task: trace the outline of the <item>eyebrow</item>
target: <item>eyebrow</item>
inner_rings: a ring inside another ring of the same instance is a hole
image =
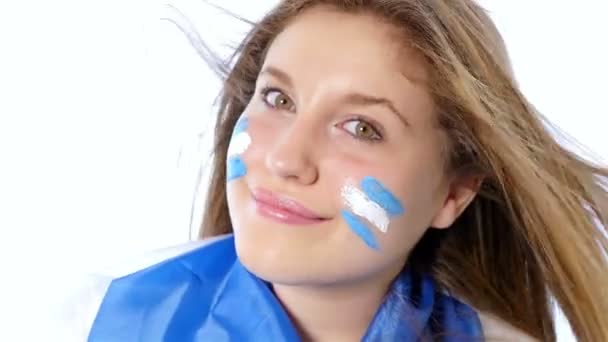
[[[398,118],[405,126],[409,127],[410,125],[407,119],[399,112],[391,101],[385,98],[377,97],[359,93],[349,93],[346,97],[347,102],[357,105],[367,106],[374,105],[379,105],[383,106],[388,109],[395,114]]]
[[[370,95],[359,93],[349,93],[345,96],[345,100],[351,104],[365,106],[378,105],[383,106],[389,110],[399,118],[405,126],[409,127],[410,125],[409,121],[398,111],[392,101],[385,98],[372,96]],[[286,85],[292,88],[293,83],[289,75],[285,72],[273,66],[267,66],[260,72],[260,76],[266,74],[273,76]]]
[[[292,82],[290,76],[285,72],[275,67],[271,66],[267,66],[260,72],[260,76],[265,75],[263,74],[268,74],[278,79],[282,82],[291,87],[292,86]]]

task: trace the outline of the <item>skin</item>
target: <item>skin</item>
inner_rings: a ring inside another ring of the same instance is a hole
[[[364,334],[391,282],[400,271],[413,247],[429,227],[448,228],[475,196],[475,180],[455,179],[446,173],[441,151],[445,143],[444,133],[437,127],[435,107],[425,83],[428,69],[420,56],[406,47],[407,36],[372,15],[343,13],[324,7],[315,7],[306,11],[293,20],[271,45],[257,81],[256,92],[243,114],[249,119],[248,133],[253,142],[241,157],[247,166],[247,175],[228,183],[227,194],[238,256],[248,270],[269,283],[306,340],[358,340]],[[387,233],[372,229],[380,248],[374,251],[351,231],[339,214],[345,203],[340,196],[340,188],[349,181],[358,182],[366,176],[372,176],[381,181],[401,202],[406,209],[406,213],[392,219]],[[292,198],[327,219],[315,225],[288,225],[258,215],[252,193],[258,186]],[[349,98],[348,93],[358,93],[388,100],[394,108],[379,104],[362,104]],[[280,89],[263,94],[264,87]]]

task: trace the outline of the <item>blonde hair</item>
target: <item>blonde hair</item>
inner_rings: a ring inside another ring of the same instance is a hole
[[[430,228],[412,252],[408,264],[432,275],[441,287],[459,295],[476,308],[493,314],[538,339],[551,342],[556,339],[552,315],[554,298],[567,316],[576,336],[582,341],[608,341],[608,239],[606,234],[608,170],[585,160],[561,146],[548,131],[547,122],[522,95],[513,76],[503,41],[486,12],[471,0],[284,0],[256,24],[236,51],[226,72],[215,134],[213,169],[200,236],[205,237],[232,232],[226,197],[226,156],[230,135],[235,123],[254,93],[256,79],[268,48],[273,40],[294,17],[311,6],[326,5],[349,13],[370,13],[402,30],[409,39],[403,43],[415,48],[426,58],[431,76],[429,87],[438,109],[438,122],[449,138],[446,150],[447,172],[482,175],[484,179],[479,194],[450,229],[439,231]]]

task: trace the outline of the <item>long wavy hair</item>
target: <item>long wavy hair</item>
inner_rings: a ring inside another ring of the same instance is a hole
[[[379,19],[401,28],[408,38],[403,43],[416,49],[425,57],[431,76],[429,87],[438,110],[437,121],[450,139],[445,151],[446,172],[483,175],[484,179],[478,195],[449,230],[429,229],[413,250],[408,261],[411,266],[431,274],[442,288],[461,296],[475,308],[491,313],[543,342],[556,340],[553,318],[554,304],[559,304],[577,337],[583,341],[608,341],[608,239],[606,231],[608,212],[608,168],[596,165],[561,146],[549,129],[549,124],[522,95],[515,81],[503,40],[485,10],[471,0],[283,0],[258,23],[251,23],[252,28],[231,58],[222,65],[223,88],[220,97],[213,152],[212,171],[200,233],[201,238],[232,232],[226,197],[226,161],[228,144],[234,125],[254,94],[256,80],[268,49],[273,40],[294,17],[311,6],[326,5],[348,13],[372,13]]]

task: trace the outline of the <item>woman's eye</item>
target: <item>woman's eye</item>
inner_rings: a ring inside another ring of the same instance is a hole
[[[263,101],[269,106],[276,109],[283,110],[293,110],[293,104],[290,98],[286,96],[283,92],[278,89],[270,88],[266,88],[261,91]]]
[[[377,141],[382,139],[382,137],[378,130],[371,124],[367,122],[360,119],[353,119],[346,122],[341,127],[347,131],[356,138],[371,141]]]

